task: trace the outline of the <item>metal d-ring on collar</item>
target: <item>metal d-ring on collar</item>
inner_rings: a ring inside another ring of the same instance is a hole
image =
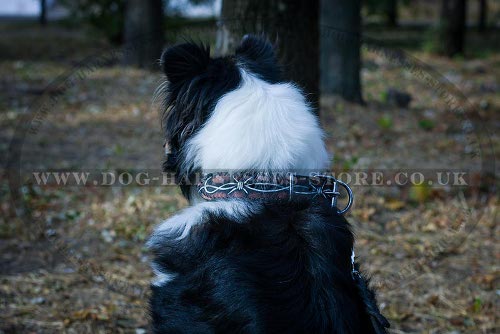
[[[337,208],[337,199],[340,194],[339,189],[339,185],[343,187],[347,191],[348,197],[348,202],[346,206],[341,210],[336,211],[339,214],[343,214],[348,211],[351,207],[354,199],[354,195],[350,187],[346,183],[341,181],[337,179],[332,176],[318,174],[314,177],[321,177],[333,181],[333,189],[330,191],[326,190],[322,191],[323,194],[331,196],[331,208]]]

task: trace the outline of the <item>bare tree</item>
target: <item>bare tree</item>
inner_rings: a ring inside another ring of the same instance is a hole
[[[47,16],[46,18],[47,9],[47,5],[46,0],[40,0],[40,12],[39,21],[42,26],[45,26],[47,22]]]
[[[223,0],[221,20],[221,24],[218,34],[217,48],[219,53],[224,53],[235,46],[244,34],[253,33],[264,33],[272,40],[277,41],[279,54],[288,74],[288,79],[293,81],[303,88],[313,105],[317,105],[319,93],[319,0],[297,0],[293,1],[275,0]]]
[[[163,31],[163,7],[162,0],[128,0],[126,3],[124,28],[125,50],[125,54],[124,61],[127,65],[131,65],[143,68],[155,68],[159,65],[155,62],[160,58],[164,40]]]
[[[440,27],[441,31],[441,38],[443,46],[443,53],[449,57],[452,57],[458,54],[463,54],[464,50],[465,31],[466,29],[466,0],[442,0],[441,17]]]
[[[322,0],[321,7],[321,85],[322,93],[341,95],[344,99],[355,102],[363,103],[361,90],[360,73],[361,61],[360,57],[361,31],[361,0],[352,0],[348,1],[338,0]]]
[[[386,5],[385,3],[386,8],[385,12],[386,16],[386,20],[387,26],[392,27],[396,27],[398,24],[398,4],[397,0],[386,0]]]
[[[479,0],[479,8],[478,25],[478,29],[480,32],[484,32],[486,30],[487,26],[487,10],[488,6],[487,5],[487,0]]]

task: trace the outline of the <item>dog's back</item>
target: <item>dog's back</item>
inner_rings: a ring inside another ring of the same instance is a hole
[[[233,205],[249,206],[251,211],[228,215],[216,208],[206,207],[204,212],[188,209],[173,219],[197,219],[185,237],[180,238],[185,227],[175,230],[156,232],[150,242],[157,255],[155,263],[156,270],[167,278],[154,284],[151,305],[154,331],[165,333],[238,333],[374,333],[371,323],[351,274],[350,258],[353,236],[345,219],[326,206],[315,204],[305,208],[299,208],[293,205],[277,205],[246,203],[239,201]],[[163,224],[177,224],[168,221]]]

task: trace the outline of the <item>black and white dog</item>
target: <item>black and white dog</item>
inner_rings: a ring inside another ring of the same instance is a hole
[[[284,171],[324,171],[330,164],[318,121],[300,90],[293,84],[285,81],[272,44],[260,37],[246,36],[232,56],[211,59],[208,48],[194,43],[181,44],[167,49],[160,60],[168,82],[165,91],[165,111],[164,125],[168,150],[164,169],[176,171],[178,175],[204,174],[201,182],[181,185],[183,192],[192,205],[162,223],[154,232],[148,243],[155,255],[153,268],[158,278],[152,283],[151,311],[153,331],[160,333],[384,333],[388,323],[379,312],[372,292],[351,261],[353,235],[346,219],[321,196],[309,196],[310,193],[296,190],[319,190],[308,177],[269,178],[267,172]],[[226,171],[238,171],[233,176]]]

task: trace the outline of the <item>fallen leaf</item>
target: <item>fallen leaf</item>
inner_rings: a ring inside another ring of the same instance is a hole
[[[387,208],[393,211],[396,211],[401,209],[405,207],[406,203],[400,200],[396,199],[390,199],[383,205]]]

